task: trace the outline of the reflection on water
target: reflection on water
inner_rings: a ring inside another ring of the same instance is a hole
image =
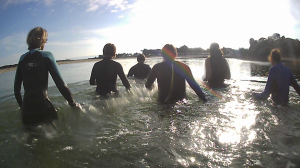
[[[55,122],[56,128],[43,126],[32,132],[25,131],[20,120],[20,112],[13,95],[12,85],[14,73],[0,74],[0,121],[0,167],[155,167],[294,167],[300,166],[299,160],[300,148],[300,115],[299,96],[292,90],[290,107],[280,108],[273,107],[270,100],[262,101],[252,100],[252,91],[263,91],[269,64],[243,61],[230,59],[229,63],[232,71],[232,80],[226,81],[229,87],[215,90],[223,98],[219,98],[206,91],[210,102],[203,104],[188,86],[187,93],[187,99],[174,105],[160,105],[156,104],[157,90],[149,91],[144,88],[144,80],[129,79],[133,89],[128,93],[119,80],[120,96],[102,100],[94,94],[95,87],[89,86],[88,81],[93,63],[86,63],[63,65],[59,67],[77,102],[81,103],[83,110],[82,112],[70,109],[52,82],[49,86],[50,99],[58,110],[59,120]],[[181,59],[190,66],[197,81],[200,82],[203,75],[203,59]],[[124,67],[125,73],[136,63],[134,59],[119,60]],[[152,66],[162,59],[152,59],[147,61]]]

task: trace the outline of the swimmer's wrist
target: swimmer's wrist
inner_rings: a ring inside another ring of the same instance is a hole
[[[70,104],[69,105],[72,107],[76,107],[76,103],[73,101],[68,103]]]

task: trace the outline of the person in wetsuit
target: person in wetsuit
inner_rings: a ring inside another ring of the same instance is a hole
[[[231,75],[229,65],[227,61],[223,56],[223,52],[222,51],[219,47],[219,44],[215,43],[212,43],[210,47],[210,55],[205,61],[205,74],[204,81],[208,81],[210,87],[215,88],[223,87],[225,86],[224,81],[226,79],[230,79],[231,77]]]
[[[151,70],[150,66],[146,64],[144,64],[145,60],[145,55],[143,54],[139,54],[137,58],[138,64],[137,64],[130,69],[127,77],[131,77],[133,76],[138,79],[143,79],[147,78]]]
[[[114,58],[116,54],[116,48],[114,44],[109,43],[104,46],[103,51],[104,58],[103,60],[96,63],[95,63],[91,73],[90,81],[90,85],[97,85],[96,92],[98,94],[102,96],[106,96],[112,92],[117,93],[118,93],[117,86],[116,87],[117,76],[119,76],[124,86],[128,89],[131,87],[124,73],[123,68],[121,64],[112,60],[112,58]]]
[[[56,110],[50,101],[48,97],[48,78],[50,73],[56,85],[61,93],[68,102],[71,107],[75,107],[76,105],[67,86],[64,82],[62,78],[58,69],[57,64],[54,57],[51,52],[43,51],[46,42],[48,34],[46,30],[40,27],[36,27],[30,31],[27,37],[28,52],[22,55],[19,61],[16,72],[14,87],[14,91],[15,97],[21,109],[23,125],[28,126],[36,126],[43,123],[50,123],[54,120],[58,118]],[[22,82],[24,87],[24,99],[22,99],[21,90]]]
[[[159,103],[173,103],[182,100],[186,97],[186,80],[191,87],[196,93],[199,97],[199,98],[205,102],[207,101],[203,92],[195,80],[188,65],[178,61],[174,60],[178,54],[177,55],[177,50],[172,44],[168,44],[163,47],[162,51],[162,55],[164,59],[163,62],[157,64],[153,67],[147,80],[145,85],[147,89],[151,89],[154,82],[157,79],[159,95],[158,100]]]
[[[256,99],[267,100],[271,93],[271,97],[273,101],[276,105],[280,105],[284,106],[288,104],[289,100],[289,86],[291,86],[295,89],[299,96],[300,94],[300,87],[290,69],[282,64],[281,59],[281,53],[279,49],[273,49],[269,57],[269,61],[271,62],[272,66],[269,71],[269,74],[266,86],[264,92],[263,92],[259,94],[255,94]]]

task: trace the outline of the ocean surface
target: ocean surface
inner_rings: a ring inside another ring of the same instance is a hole
[[[229,87],[212,91],[207,89],[204,90],[209,100],[207,104],[202,103],[188,85],[187,92],[187,100],[173,105],[160,105],[156,103],[157,88],[152,91],[145,89],[143,80],[128,79],[132,86],[131,92],[127,92],[118,78],[118,87],[121,93],[119,97],[103,100],[96,96],[94,86],[90,86],[88,81],[94,62],[61,65],[59,66],[62,76],[72,92],[74,99],[82,105],[83,111],[71,109],[58,91],[50,76],[49,93],[50,99],[58,111],[59,119],[55,123],[56,129],[42,125],[30,133],[23,128],[20,118],[20,110],[13,94],[14,72],[0,73],[0,168],[52,168],[57,167],[65,168],[72,167],[129,168],[188,167],[192,168],[199,167],[254,167],[271,168],[300,167],[300,98],[295,91],[291,88],[289,107],[274,107],[271,100],[259,101],[253,99],[252,93],[263,91],[268,74],[269,64],[265,63],[228,59],[233,79],[226,81]],[[206,83],[201,80],[204,73],[204,59],[178,59],[189,65],[197,81],[203,89]],[[123,66],[125,73],[136,63],[136,59],[117,59]],[[147,63],[152,66],[162,60],[158,58],[147,59]]]

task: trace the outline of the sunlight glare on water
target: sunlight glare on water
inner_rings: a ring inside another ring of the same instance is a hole
[[[57,89],[52,81],[50,81],[49,96],[58,112],[59,120],[55,121],[55,128],[44,126],[39,127],[33,132],[27,132],[22,126],[20,118],[20,111],[14,98],[12,85],[14,72],[0,74],[0,121],[0,167],[148,167],[259,167],[285,167],[289,165],[299,165],[300,141],[300,129],[299,98],[296,93],[291,89],[291,103],[289,107],[278,108],[273,106],[270,100],[262,101],[257,101],[252,98],[252,92],[263,91],[266,77],[260,68],[267,69],[269,65],[233,59],[229,59],[233,79],[226,81],[228,87],[214,90],[223,97],[220,99],[209,91],[205,91],[209,100],[206,104],[202,103],[188,85],[187,90],[187,100],[171,105],[160,105],[156,103],[157,91],[157,85],[152,92],[144,88],[145,81],[129,79],[132,89],[128,93],[120,81],[117,82],[120,93],[118,97],[113,96],[109,99],[101,99],[95,93],[95,87],[89,85],[89,78],[94,62],[63,65],[59,66],[61,73],[73,94],[75,100],[82,105],[82,112],[70,108]],[[196,79],[200,84],[204,71],[204,59],[195,58],[193,59],[178,59],[189,65]],[[125,73],[136,63],[136,59],[117,59],[123,66]],[[152,66],[163,59],[153,58],[146,61]]]

